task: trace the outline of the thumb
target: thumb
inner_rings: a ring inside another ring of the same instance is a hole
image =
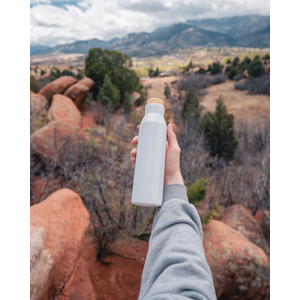
[[[172,123],[168,124],[167,129],[167,135],[169,146],[170,148],[174,148],[179,147],[176,136],[173,130],[172,124],[170,124]]]

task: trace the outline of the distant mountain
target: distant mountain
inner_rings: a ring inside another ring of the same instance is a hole
[[[158,28],[151,33],[142,32],[140,33],[131,33],[121,39],[115,38],[109,41],[104,41],[95,39],[84,41],[77,41],[70,44],[60,45],[50,48],[35,49],[30,55],[40,55],[54,52],[69,53],[82,53],[87,54],[89,49],[97,47],[104,49],[110,49],[120,51],[131,56],[144,57],[154,55],[162,55],[167,54],[176,49],[182,49],[186,47],[201,46],[212,46],[222,47],[226,46],[230,47],[234,46],[255,47],[269,47],[270,43],[270,16],[245,16],[243,17],[237,17],[217,19],[195,20],[189,20],[185,23],[174,24],[170,26]]]
[[[240,38],[237,42],[237,46],[245,47],[249,47],[264,48],[270,47],[270,26],[267,26],[267,27],[261,30],[251,33]]]
[[[50,48],[48,47],[39,51],[35,51],[34,55],[39,55],[46,54],[54,52],[69,53],[83,53],[85,54],[89,52],[89,49],[97,47],[104,49],[110,48],[110,46],[120,39],[116,38],[113,39],[109,41],[104,41],[96,39],[94,39],[83,41],[77,41],[73,43],[69,44],[60,45]]]
[[[34,55],[34,54],[47,49],[50,47],[47,46],[38,45],[36,46],[30,46],[30,55]]]
[[[250,15],[248,16],[238,16],[225,18],[215,19],[193,20],[187,20],[186,23],[190,25],[195,26],[201,29],[223,33],[231,36],[236,39],[242,38],[244,36],[255,32],[263,29],[270,26],[270,16]]]

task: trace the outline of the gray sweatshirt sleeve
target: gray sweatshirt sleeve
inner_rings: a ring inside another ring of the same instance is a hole
[[[182,299],[216,299],[212,275],[206,260],[202,243],[203,237],[201,222],[198,214],[194,206],[188,202],[186,186],[179,184],[175,184],[164,187],[163,202],[162,206],[157,209],[154,219],[147,257],[144,267],[139,297],[139,300]]]

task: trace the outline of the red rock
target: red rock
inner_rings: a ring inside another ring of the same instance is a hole
[[[72,291],[76,266],[78,260],[80,256],[80,251],[82,243],[82,239],[89,223],[89,215],[78,194],[68,189],[61,189],[52,194],[45,200],[37,205],[31,206],[30,211],[31,238],[30,243],[30,300],[47,299],[55,299],[66,300],[70,298]]]
[[[218,298],[227,299],[241,299],[245,300],[256,299],[256,300],[269,299],[270,287],[269,261],[267,256],[263,250],[251,242],[241,234],[221,221],[211,220],[207,225],[203,225],[203,242],[206,258],[211,270],[217,295]]]
[[[56,94],[62,94],[66,91],[68,87],[75,83],[77,81],[74,77],[70,76],[62,76],[49,83],[42,88],[38,93],[39,94],[44,95],[50,103],[51,103],[53,95]]]
[[[82,144],[83,138],[83,132],[81,128],[77,124],[69,122],[65,123],[58,121],[52,121],[47,124],[40,129],[34,132],[31,136],[31,147],[33,151],[38,153],[41,157],[47,160],[55,161],[59,164],[61,160],[68,161],[66,160],[72,161],[78,159],[80,152],[80,148]]]
[[[31,199],[30,204],[32,205],[38,203],[36,202],[41,202],[49,196],[49,195],[58,190],[61,189],[62,185],[61,179],[57,178],[37,178],[31,177],[30,180],[31,181],[30,185],[31,195]]]
[[[42,95],[34,93],[35,92],[30,91],[30,114],[35,114],[40,113],[46,110],[48,103],[47,99]]]
[[[95,83],[94,82],[91,78],[86,77],[82,79],[77,82],[77,84],[83,85],[87,87],[89,90],[93,87]]]
[[[48,121],[59,121],[67,123],[69,122],[74,123],[81,127],[82,122],[81,117],[81,115],[78,109],[74,103],[70,98],[63,95],[57,94],[52,97],[54,98],[53,99],[47,116]]]
[[[64,95],[71,98],[74,102],[78,109],[81,109],[86,98],[88,97],[89,93],[89,88],[84,85],[83,85],[76,83],[68,88],[65,92]]]
[[[270,212],[266,210],[258,210],[255,214],[255,218],[256,220],[263,230],[264,231],[266,230],[265,226],[268,227],[270,227]]]
[[[92,295],[94,290],[97,300],[101,300],[116,299],[120,300],[137,299],[139,294],[142,273],[148,248],[148,242],[134,239],[128,239],[124,241],[116,241],[113,246],[112,250],[115,254],[107,255],[104,260],[110,264],[102,264],[99,260],[95,259],[96,251],[90,239],[84,238],[84,242],[82,246],[81,263],[85,263],[84,272],[82,266],[78,266],[75,276],[72,294],[70,300],[89,299],[83,297],[88,294]],[[88,282],[91,281],[93,288],[93,290]]]
[[[253,243],[260,247],[265,251],[267,255],[270,255],[270,250],[266,240],[263,232],[260,226],[252,214],[248,209],[241,205],[233,205],[229,207],[229,208],[223,218],[223,222],[230,226],[239,232],[247,238]]]

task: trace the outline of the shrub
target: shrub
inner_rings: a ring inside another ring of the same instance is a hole
[[[212,65],[211,72],[210,70],[211,74],[211,75],[215,75],[221,73],[222,73],[222,67],[220,63],[221,62],[214,62]]]
[[[30,90],[35,93],[38,93],[40,89],[40,87],[34,76],[31,75],[30,78]]]
[[[169,85],[167,84],[164,89],[164,94],[166,97],[167,100],[170,96],[170,94],[171,94]]]
[[[206,192],[206,188],[208,185],[208,181],[205,179],[200,179],[195,182],[189,187],[187,188],[187,192],[188,198],[190,203],[195,205],[197,203],[205,198]]]
[[[192,86],[190,86],[187,91],[186,95],[181,112],[181,116],[183,120],[187,121],[189,120],[198,119],[200,115],[199,100],[197,93],[197,90]]]
[[[207,70],[203,69],[205,68],[200,67],[199,71],[196,73],[202,74],[206,74]]]
[[[240,90],[248,90],[249,92],[249,94],[263,94],[270,95],[270,77],[265,75],[260,77],[255,78],[251,78],[247,79],[242,83],[238,84],[235,84],[235,89]]]
[[[248,72],[249,76],[255,77],[259,77],[263,75],[264,73],[264,69],[263,65],[258,56],[256,56],[252,62],[250,64],[248,68]]]
[[[129,114],[131,110],[132,107],[130,99],[130,94],[127,92],[126,91],[124,98],[123,106],[124,108],[125,114]]]
[[[233,67],[237,67],[240,61],[241,60],[237,57],[233,60],[232,65]]]
[[[238,70],[234,67],[230,66],[232,67],[229,67],[228,71],[227,76],[229,79],[233,80],[234,76],[236,76],[238,74]]]
[[[139,79],[134,70],[130,70],[129,68],[132,67],[132,62],[130,57],[125,54],[124,55],[120,52],[112,50],[103,50],[100,48],[94,48],[89,50],[89,54],[85,61],[85,72],[86,76],[90,77],[95,81],[95,85],[101,87],[104,83],[105,76],[108,75],[113,85],[118,88],[120,95],[120,101],[119,106],[123,103],[126,91],[130,93],[137,89],[139,83]],[[97,92],[94,93],[97,95]]]
[[[215,113],[208,112],[204,114],[201,120],[201,127],[204,133],[210,153],[211,157],[224,158],[226,162],[234,159],[235,149],[238,144],[235,134],[233,126],[234,126],[234,116],[227,113],[227,109],[222,100],[221,95],[217,101]]]
[[[103,87],[100,90],[99,97],[100,95],[100,102],[105,106],[113,110],[115,110],[119,107],[120,95],[118,88],[114,86],[111,82],[110,77],[107,75],[105,75]]]
[[[266,60],[270,60],[270,55],[268,53],[264,55],[262,59],[266,61]]]
[[[228,60],[227,59],[226,64],[231,64],[231,59],[229,57]]]

